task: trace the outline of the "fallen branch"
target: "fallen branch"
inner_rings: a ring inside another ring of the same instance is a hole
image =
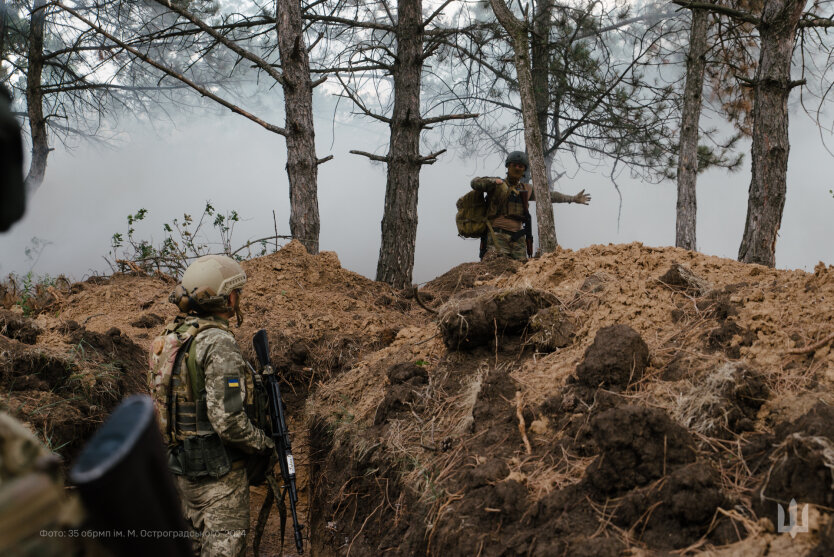
[[[823,339],[811,345],[802,348],[792,349],[787,351],[788,354],[792,354],[796,355],[809,353],[821,348],[827,344],[834,340],[834,332]]]
[[[134,262],[129,260],[119,259],[115,259],[116,263],[130,268],[130,270],[138,275],[146,275],[147,273],[142,269]]]

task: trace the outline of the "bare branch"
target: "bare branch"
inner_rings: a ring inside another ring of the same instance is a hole
[[[459,120],[476,118],[481,115],[478,113],[465,113],[461,114],[453,114],[434,117],[426,118],[422,118],[420,121],[420,125],[424,127],[426,126],[451,120]]]
[[[671,0],[676,4],[687,9],[694,10],[698,9],[710,11],[717,14],[724,15],[741,22],[750,23],[757,26],[761,20],[757,17],[748,12],[709,2],[691,2],[687,0]]]
[[[232,111],[251,120],[269,131],[285,136],[289,135],[287,130],[269,123],[261,119],[220,97],[186,77],[172,69],[152,59],[135,48],[120,40],[73,9],[57,1],[55,5],[85,24],[106,38],[145,62],[172,77],[187,85],[204,96],[209,98]]]
[[[383,156],[377,155],[363,151],[355,150],[351,150],[350,153],[353,154],[364,156],[372,160],[385,163],[389,162],[389,156]]]
[[[391,119],[373,112],[369,110],[347,85],[343,80],[342,77],[337,74],[337,78],[342,85],[345,93],[362,112],[368,116],[389,124],[391,123]]]
[[[169,0],[153,0],[158,4],[170,10],[184,18],[203,31],[240,56],[254,63],[279,83],[284,84],[284,80],[283,75],[275,70],[270,63],[256,55],[243,48],[220,33],[186,10],[173,3]]]
[[[429,25],[432,21],[436,17],[450,4],[455,0],[446,0],[427,18],[426,18],[422,25],[424,29]]]
[[[447,149],[442,149],[442,150],[435,152],[425,156],[423,156],[418,159],[421,164],[434,164],[439,156],[447,151]]]

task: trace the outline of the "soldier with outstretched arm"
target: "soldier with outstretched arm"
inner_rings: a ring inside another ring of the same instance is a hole
[[[520,151],[512,151],[505,161],[508,176],[504,179],[492,177],[475,177],[471,183],[472,189],[487,194],[487,218],[491,229],[481,238],[481,259],[488,252],[493,251],[500,255],[511,257],[518,260],[523,260],[532,255],[532,240],[531,217],[529,211],[529,201],[536,201],[532,185],[520,182],[529,165],[527,155]],[[549,194],[551,203],[576,203],[587,205],[592,197],[583,190],[572,196],[553,191]]]

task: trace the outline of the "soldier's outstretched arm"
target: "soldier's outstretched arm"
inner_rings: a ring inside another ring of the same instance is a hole
[[[586,205],[591,201],[591,195],[585,193],[584,189],[575,195],[571,196],[554,191],[550,192],[551,200],[552,203],[576,203]]]
[[[197,359],[202,365],[205,372],[205,382],[208,416],[210,423],[223,442],[249,453],[256,453],[274,447],[274,443],[263,432],[252,424],[245,412],[245,386],[244,381],[246,370],[245,363],[233,336],[230,332],[219,329],[209,329],[197,337]]]
[[[503,182],[502,178],[488,177],[475,177],[471,182],[471,188],[474,190],[489,194],[494,190],[495,186]]]

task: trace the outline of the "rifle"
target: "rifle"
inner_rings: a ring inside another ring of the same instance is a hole
[[[269,401],[268,406],[272,426],[271,437],[275,444],[284,485],[280,494],[274,493],[275,497],[283,503],[284,498],[288,492],[293,523],[296,547],[299,554],[303,554],[303,540],[301,530],[303,525],[299,524],[296,511],[297,493],[294,461],[291,451],[291,444],[288,429],[285,418],[285,411],[278,380],[270,363],[267,332],[262,328],[254,335],[253,345],[257,358],[262,369],[261,374],[264,380]],[[276,491],[274,483],[270,481],[271,492]],[[282,526],[282,546],[283,544],[283,524]]]
[[[524,208],[523,228],[525,232],[525,237],[527,254],[528,258],[533,256],[533,243],[532,222],[532,218],[529,209],[529,198],[530,194],[525,189],[522,195],[522,199]]]

